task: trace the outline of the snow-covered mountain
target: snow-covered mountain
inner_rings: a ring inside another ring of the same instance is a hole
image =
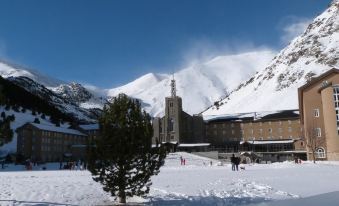
[[[177,87],[177,94],[183,98],[183,107],[185,111],[191,114],[198,113],[223,97],[229,92],[236,88],[239,83],[247,79],[260,69],[264,67],[271,61],[275,54],[275,52],[267,49],[262,51],[248,52],[234,55],[220,56],[214,58],[206,62],[195,64],[178,71],[174,75]],[[130,83],[120,87],[107,90],[107,96],[114,96],[120,93],[124,93],[128,95],[141,100],[147,112],[155,116],[162,115],[165,107],[164,102],[165,97],[170,95],[170,81],[173,77],[169,74],[154,74],[150,73],[145,75]]]
[[[93,121],[92,114],[88,110],[81,108],[76,104],[66,98],[63,97],[55,93],[41,84],[38,83],[27,77],[20,76],[18,77],[8,77],[7,79],[18,86],[23,88],[31,94],[39,97],[48,103],[52,105],[58,109],[65,114],[67,114],[81,121],[81,120],[86,121]]]
[[[86,109],[98,108],[102,107],[104,101],[97,96],[93,94],[80,84],[72,82],[73,83],[68,83],[64,81],[49,77],[36,71],[29,69],[23,67],[18,65],[1,60],[0,63],[0,76],[13,82],[19,86],[23,87],[26,90],[43,98],[49,99],[51,103],[55,105],[59,108],[66,113],[69,113],[78,118],[85,120],[89,120],[90,113]]]
[[[284,49],[278,54],[268,66],[241,84],[222,100],[202,113],[205,115],[216,115],[228,113],[238,113],[258,111],[264,111],[290,109],[298,109],[298,98],[297,89],[308,81],[313,77],[322,73],[334,67],[339,67],[339,0],[334,0],[329,7],[311,23],[303,34],[296,38]]]
[[[45,86],[46,87],[56,87],[62,84],[66,84],[65,82],[54,78],[49,77],[38,72],[12,63],[9,63],[3,60],[0,60],[0,74],[3,78],[14,77],[18,77],[22,76],[27,77]]]

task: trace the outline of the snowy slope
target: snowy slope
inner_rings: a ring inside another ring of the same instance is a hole
[[[275,53],[269,50],[262,50],[260,51],[243,53],[235,55],[221,56],[216,57],[206,62],[193,65],[178,71],[174,75],[177,86],[177,94],[183,98],[183,107],[185,111],[191,114],[198,113],[226,95],[224,94],[231,91],[241,82],[245,80],[254,74],[258,70],[266,66],[273,57]],[[165,97],[170,95],[170,81],[173,75],[159,75],[150,73],[126,85],[116,88],[111,89],[107,91],[107,96],[114,96],[120,93],[124,93],[135,98],[141,99],[146,110],[155,116],[163,115],[164,107],[164,101]]]
[[[320,74],[334,67],[339,67],[339,0],[334,0],[328,8],[311,23],[303,34],[295,39],[283,50],[279,53],[267,67],[250,78],[241,84],[219,103],[219,107],[213,106],[203,113],[205,115],[215,115],[229,113],[237,113],[259,111],[281,110],[288,109],[298,109],[298,104],[297,89],[308,81],[312,77]]]
[[[65,82],[63,81],[52,78],[30,69],[24,68],[20,66],[12,64],[13,63],[8,63],[2,60],[0,60],[0,75],[4,78],[13,77],[17,77],[22,76],[27,77],[47,87],[55,87],[60,85],[61,84],[65,84]]]

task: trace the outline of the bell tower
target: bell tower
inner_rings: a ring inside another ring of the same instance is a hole
[[[180,141],[180,126],[181,122],[182,106],[182,99],[178,96],[176,94],[176,82],[173,75],[170,85],[171,87],[171,95],[170,97],[166,97],[165,102],[165,119],[164,123],[165,129],[165,141],[175,143],[175,142],[179,143]]]

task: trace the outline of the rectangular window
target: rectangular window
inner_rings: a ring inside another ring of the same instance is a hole
[[[338,129],[337,127],[338,133],[339,136],[339,87],[334,87],[333,90],[334,102],[335,104],[336,118]]]
[[[315,128],[315,131],[316,137],[321,137],[321,128]]]
[[[319,109],[314,109],[314,117],[319,117]]]
[[[292,132],[292,127],[288,127],[288,132]]]
[[[291,120],[288,120],[288,124],[291,124]]]
[[[283,131],[283,129],[282,128],[278,128],[279,133],[282,133]]]

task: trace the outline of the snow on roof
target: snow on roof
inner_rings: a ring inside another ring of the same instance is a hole
[[[88,124],[84,125],[79,125],[79,127],[85,130],[99,130],[99,124]]]
[[[267,141],[263,140],[261,141],[257,141],[253,140],[255,141],[241,141],[240,144],[243,144],[247,142],[247,143],[256,145],[267,144],[279,144],[294,143],[295,140],[279,140]]]
[[[64,133],[69,134],[79,135],[84,136],[88,136],[84,134],[77,130],[66,128],[53,126],[53,125],[40,124],[34,123],[29,123],[33,126],[41,130],[56,132]]]
[[[170,141],[172,142],[162,142],[162,144],[167,144],[165,143],[173,144],[177,144],[179,142],[175,141]]]
[[[179,147],[197,147],[208,146],[211,144],[209,143],[193,143],[191,144],[179,144]]]
[[[253,120],[264,119],[270,119],[292,117],[297,117],[299,114],[299,110],[279,110],[277,111],[268,111],[254,112],[242,113],[230,114],[210,115],[203,115],[204,122],[205,121],[225,120],[237,120],[241,121],[244,119],[252,118]]]

